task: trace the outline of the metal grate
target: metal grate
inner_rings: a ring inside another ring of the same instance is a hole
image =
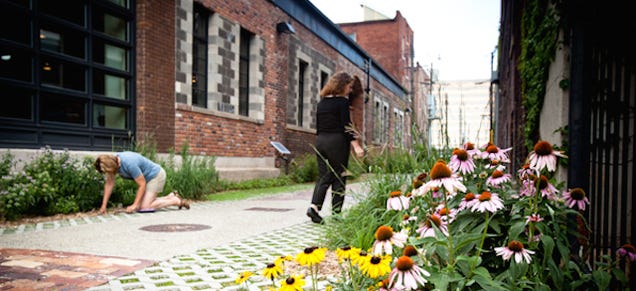
[[[634,133],[635,124],[634,112],[636,96],[636,72],[630,57],[605,48],[596,48],[592,56],[594,81],[593,92],[590,96],[590,133],[589,174],[588,195],[592,206],[585,214],[591,228],[592,261],[600,261],[602,255],[614,256],[616,250],[626,243],[634,243],[633,235],[636,231],[634,222],[633,209],[636,203],[633,194],[635,189],[634,178],[634,154],[635,150]]]
[[[294,209],[286,208],[274,208],[256,207],[251,207],[253,208],[248,208],[244,210],[251,211],[258,211],[275,212],[284,212],[293,210]]]
[[[152,225],[141,227],[140,229],[145,231],[156,232],[183,232],[198,231],[212,228],[208,225],[196,224],[160,224],[158,225]]]

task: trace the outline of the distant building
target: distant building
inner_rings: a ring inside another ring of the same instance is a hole
[[[435,103],[435,116],[440,118],[431,123],[431,146],[438,148],[442,148],[447,146],[452,148],[461,146],[466,142],[470,142],[480,147],[489,141],[490,121],[489,90],[490,84],[489,80],[462,80],[444,82],[437,87],[439,93]]]

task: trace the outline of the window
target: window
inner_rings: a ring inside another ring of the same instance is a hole
[[[326,84],[328,80],[329,76],[327,72],[321,71],[320,78],[320,86],[319,90],[323,90],[322,89]]]
[[[245,116],[249,116],[249,89],[250,85],[249,81],[250,73],[250,50],[252,35],[250,32],[242,28],[241,29],[240,39],[239,66],[239,114]]]
[[[381,99],[376,99],[374,103],[374,113],[373,138],[373,142],[380,144],[388,142],[388,138],[389,108],[387,103],[380,100]]]
[[[199,4],[194,4],[194,10],[193,33],[193,45],[192,82],[192,106],[207,108],[207,81],[208,77],[207,66],[208,42],[207,38],[208,32],[208,11]]]
[[[23,146],[34,147],[48,145],[58,148],[67,147],[110,150],[115,146],[127,144],[134,129],[134,76],[132,60],[135,40],[131,38],[135,20],[131,7],[135,6],[133,0],[68,0],[62,5],[55,1],[34,0],[30,1],[2,1],[0,12],[0,23],[13,29],[4,29],[0,34],[0,90],[9,102],[9,106],[0,110],[0,146],[11,146],[18,142]]]
[[[297,125],[302,127],[303,125],[304,112],[305,92],[306,89],[305,80],[308,63],[301,60],[299,60],[298,84],[298,88],[297,111]]]
[[[404,112],[394,109],[394,123],[393,130],[394,128],[393,137],[393,146],[396,147],[403,147],[404,145],[404,134],[405,136],[404,129],[405,128],[404,121]]]

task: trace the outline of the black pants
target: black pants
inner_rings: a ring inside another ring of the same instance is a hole
[[[345,195],[346,179],[343,175],[347,167],[350,154],[350,143],[345,134],[339,133],[322,133],[317,136],[316,143],[318,170],[318,178],[314,190],[311,202],[321,210],[326,197],[327,190],[331,187],[332,193],[332,211],[338,213],[341,211]]]

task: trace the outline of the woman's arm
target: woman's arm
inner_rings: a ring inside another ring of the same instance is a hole
[[[354,152],[358,158],[362,158],[364,155],[364,150],[362,146],[360,145],[359,140],[355,139],[350,142],[351,144],[352,149],[353,147]]]
[[[100,214],[105,214],[106,212],[107,204],[111,195],[113,189],[115,184],[115,175],[113,174],[106,174],[106,180],[104,185],[104,189],[103,196],[102,204],[99,211]]]

